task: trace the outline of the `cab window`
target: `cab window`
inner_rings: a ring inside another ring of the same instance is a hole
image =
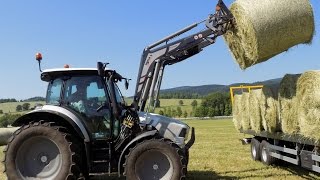
[[[50,105],[59,105],[60,103],[60,98],[62,85],[63,81],[60,79],[56,79],[50,83],[47,91],[46,103]]]

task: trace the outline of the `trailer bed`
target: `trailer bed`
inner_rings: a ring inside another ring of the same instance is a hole
[[[265,131],[257,132],[253,130],[242,130],[241,128],[240,132],[246,134],[250,135],[257,136],[274,139],[279,140],[287,141],[295,143],[310,145],[315,146],[320,146],[320,142],[306,137],[298,134],[287,134],[280,132],[272,133]]]

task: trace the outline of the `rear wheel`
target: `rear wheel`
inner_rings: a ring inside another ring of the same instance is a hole
[[[276,160],[276,158],[275,158],[270,155],[270,151],[268,147],[269,143],[267,141],[263,140],[260,145],[260,150],[261,160],[263,164],[268,165],[274,164],[274,163]]]
[[[185,167],[182,162],[183,157],[180,156],[178,152],[180,150],[175,148],[166,142],[159,140],[153,139],[151,140],[144,141],[132,149],[127,157],[125,165],[125,174],[127,177],[127,179],[133,179],[150,180],[154,179],[161,180],[179,180],[185,178]]]
[[[25,125],[16,131],[11,138],[5,151],[5,169],[8,179],[41,179],[45,180],[54,179],[77,179],[80,175],[80,160],[79,153],[80,149],[77,144],[77,141],[69,134],[65,128],[57,126],[53,126],[53,123],[36,122]]]
[[[261,156],[260,155],[260,143],[256,138],[252,138],[251,143],[251,155],[253,160],[258,161],[259,161]]]

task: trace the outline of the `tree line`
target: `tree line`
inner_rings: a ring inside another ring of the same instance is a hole
[[[16,99],[12,98],[8,98],[6,99],[0,99],[0,103],[14,102],[18,102]]]
[[[193,109],[194,116],[197,117],[205,117],[224,116],[230,116],[232,113],[232,108],[230,99],[230,95],[228,93],[218,92],[214,92],[216,93],[212,93],[207,96],[204,97],[202,101],[200,106]]]
[[[160,93],[160,99],[199,99],[203,97],[203,96],[200,95],[196,93],[188,92],[167,92],[165,93]]]
[[[179,100],[179,106],[174,108],[175,107],[165,107],[159,110],[159,114],[162,115],[170,117],[205,117],[226,116],[230,116],[232,113],[232,109],[230,97],[229,93],[221,92],[215,92],[203,97],[201,103],[200,103],[196,100],[191,101],[192,110],[188,115],[188,111],[182,111],[181,107],[184,103],[182,99]],[[160,102],[159,105],[161,104]]]
[[[16,102],[28,102],[39,101],[43,101],[47,100],[43,97],[37,96],[38,97],[34,97],[23,100],[18,100],[14,98],[10,98],[0,99],[0,103]]]

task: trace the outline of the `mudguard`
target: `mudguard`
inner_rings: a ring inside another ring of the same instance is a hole
[[[42,107],[30,112],[19,118],[11,125],[14,126],[20,126],[26,123],[35,119],[35,118],[41,120],[41,118],[45,115],[49,115],[58,116],[67,121],[75,130],[80,136],[80,137],[84,139],[84,142],[90,142],[90,137],[82,121],[75,114],[68,110],[62,107],[50,105],[46,105]]]

